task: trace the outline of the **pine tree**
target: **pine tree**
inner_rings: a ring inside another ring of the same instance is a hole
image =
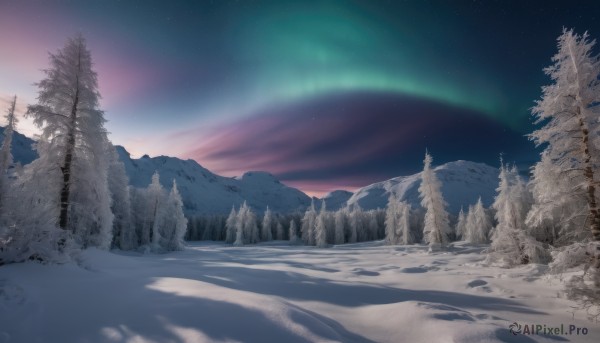
[[[299,240],[296,223],[293,219],[290,222],[289,235],[290,239],[289,237],[290,244],[294,245],[298,243],[300,241]]]
[[[151,182],[147,189],[146,196],[147,194],[147,205],[148,223],[149,227],[145,230],[142,244],[152,243],[152,249],[158,249],[160,245],[161,235],[160,228],[161,222],[161,218],[164,212],[165,192],[159,180],[160,178],[158,171],[155,171],[152,177]]]
[[[314,198],[311,202],[311,206],[306,211],[301,224],[301,235],[302,239],[306,244],[310,245],[314,245],[315,240],[314,233],[314,228],[316,221],[317,214],[314,203]]]
[[[526,229],[524,213],[523,194],[524,188],[520,179],[515,169],[509,170],[503,165],[501,165],[499,177],[500,181],[495,200],[492,206],[496,212],[496,218],[497,224],[491,233],[492,242],[489,250],[488,261],[499,263],[506,266],[512,266],[520,264],[526,264],[531,262],[536,263],[544,262],[548,256],[542,244],[529,235]]]
[[[411,207],[409,203],[403,201],[397,203],[398,211],[397,230],[396,234],[398,243],[400,244],[407,245],[415,243],[416,239],[415,240],[414,234],[411,229],[410,223]]]
[[[110,143],[108,155],[109,157],[108,182],[109,189],[111,196],[111,210],[114,214],[113,227],[113,242],[112,246],[124,250],[131,250],[137,248],[137,238],[131,216],[131,198],[129,186],[129,180],[125,170],[125,166],[119,159],[118,154],[114,147]]]
[[[526,218],[527,225],[538,240],[552,244],[557,247],[561,247],[588,240],[591,234],[586,225],[588,215],[586,194],[581,193],[577,195],[572,194],[572,190],[578,188],[577,180],[570,178],[561,177],[561,173],[554,167],[551,160],[546,152],[544,152],[539,163],[534,166],[532,179],[530,182],[532,194],[535,200]]]
[[[326,205],[325,200],[323,200],[321,210],[316,220],[315,229],[315,243],[317,247],[322,248],[327,247],[327,229],[326,222],[327,218]]]
[[[178,250],[182,250],[184,246],[184,237],[186,233],[187,223],[183,210],[183,202],[180,194],[178,190],[176,181],[173,179],[173,185],[165,204],[165,211],[163,211],[163,221],[160,227],[160,247],[168,251]]]
[[[464,234],[466,230],[465,228],[466,226],[466,216],[463,210],[462,205],[458,216],[457,223],[455,228],[456,238],[459,239],[464,238]]]
[[[346,210],[344,209],[339,209],[339,210],[335,212],[334,219],[334,224],[335,230],[334,243],[337,244],[344,244],[345,242],[345,238],[346,216]]]
[[[11,152],[12,144],[12,136],[18,122],[15,114],[16,102],[17,98],[15,94],[5,117],[6,121],[6,125],[4,129],[4,137],[0,151],[0,219],[4,216],[3,204],[7,200],[6,197],[8,193],[8,182],[7,173],[8,169],[13,162],[13,157]],[[2,221],[0,220],[0,225],[2,224]]]
[[[554,64],[544,70],[551,77],[553,84],[543,87],[542,99],[538,101],[532,112],[536,119],[535,124],[543,124],[542,128],[532,133],[530,137],[538,146],[546,145],[544,152],[556,174],[563,178],[572,180],[576,186],[569,190],[566,195],[573,199],[585,199],[588,214],[586,224],[590,231],[589,238],[592,242],[589,253],[595,259],[590,263],[596,287],[600,287],[600,203],[598,187],[600,180],[600,125],[597,109],[600,98],[600,58],[591,54],[596,41],[590,39],[587,32],[580,36],[569,30],[564,29],[562,34],[558,39],[558,52],[552,59]],[[555,206],[550,203],[538,201],[538,206]],[[563,203],[565,199],[558,199],[558,204]]]
[[[468,216],[467,222],[464,235],[465,241],[476,244],[481,244],[488,243],[489,232],[492,226],[491,221],[485,210],[480,196],[475,206],[470,206]]]
[[[277,223],[276,230],[276,239],[279,240],[283,240],[285,239],[285,235],[284,230],[282,223],[278,221]]]
[[[348,243],[354,243],[358,242],[359,233],[363,232],[362,214],[363,212],[361,208],[358,204],[354,204],[352,210],[349,214],[349,224],[350,234],[348,239]]]
[[[259,235],[256,216],[248,206],[245,200],[238,212],[236,223],[236,239],[234,245],[253,244],[259,242]]]
[[[424,161],[424,169],[420,176],[422,180],[419,189],[420,196],[422,200],[421,204],[426,211],[423,231],[425,242],[429,244],[432,249],[446,246],[449,240],[448,236],[450,232],[450,227],[448,221],[448,215],[445,209],[447,205],[443,198],[441,191],[441,184],[437,178],[434,171],[431,167],[432,158],[430,154],[426,153]]]
[[[37,84],[39,91],[37,104],[28,107],[27,114],[42,131],[36,146],[39,158],[28,166],[35,171],[30,175],[35,178],[40,177],[46,180],[46,185],[36,192],[43,192],[47,202],[56,208],[56,220],[60,228],[72,231],[79,243],[85,246],[98,246],[106,249],[110,246],[113,220],[110,208],[110,196],[107,182],[108,160],[106,154],[108,141],[103,112],[99,108],[99,97],[96,73],[92,69],[92,59],[83,36],[78,36],[67,41],[66,45],[55,54],[50,54],[50,68],[44,71],[47,76]]]
[[[234,246],[242,246],[244,245],[246,240],[244,237],[244,222],[246,219],[246,213],[249,210],[246,204],[246,202],[244,202],[242,206],[240,208],[237,214],[237,218],[235,222],[236,232],[236,237],[234,242],[233,243]]]
[[[273,217],[272,213],[270,210],[268,206],[267,206],[262,223],[261,237],[262,241],[270,241],[273,239],[272,235]]]
[[[230,213],[227,219],[225,224],[226,232],[226,237],[225,239],[226,243],[232,243],[235,241],[236,237],[237,214],[237,213],[234,206],[233,205]]]
[[[388,204],[386,210],[385,226],[386,238],[386,243],[390,245],[395,245],[399,243],[398,230],[399,232],[399,221],[398,223],[399,215],[399,210],[398,201],[394,195],[395,194],[390,194],[388,200]]]

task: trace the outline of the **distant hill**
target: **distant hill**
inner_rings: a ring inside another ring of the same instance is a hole
[[[498,183],[499,169],[484,164],[460,160],[441,165],[435,168],[436,174],[442,184],[442,192],[447,203],[449,212],[457,215],[462,205],[466,211],[469,204],[474,204],[480,195],[485,206],[491,206]],[[421,182],[420,173],[408,176],[401,176],[367,186],[357,190],[347,202],[347,206],[357,204],[364,209],[386,208],[390,193],[394,193],[400,200],[407,201],[414,207],[420,207],[418,188]]]
[[[119,156],[124,164],[132,186],[147,187],[155,170],[159,172],[161,185],[170,189],[173,178],[177,181],[184,203],[186,215],[216,214],[227,214],[233,206],[239,207],[245,200],[255,211],[262,213],[268,205],[274,212],[285,213],[304,210],[311,204],[311,198],[299,190],[282,184],[277,178],[268,172],[258,171],[247,172],[238,177],[225,177],[216,175],[193,160],[184,160],[173,157],[161,156],[152,158],[146,155],[138,159],[133,159],[123,146],[116,146]],[[466,208],[481,196],[485,206],[491,206],[498,182],[499,169],[480,163],[460,160],[441,165],[435,168],[436,174],[442,183],[442,191],[449,206],[448,211],[456,215],[462,206]],[[353,193],[341,190],[331,192],[323,197],[329,210],[336,210],[343,207],[358,204],[364,209],[386,208],[389,193],[394,193],[402,200],[408,201],[414,207],[420,207],[418,192],[420,181],[420,173],[408,176],[400,176],[364,187]],[[35,141],[15,131],[12,150],[15,161],[25,165],[38,157],[32,146]],[[0,127],[0,143],[3,138],[4,128]],[[320,199],[316,199],[315,204],[319,209],[321,204]]]

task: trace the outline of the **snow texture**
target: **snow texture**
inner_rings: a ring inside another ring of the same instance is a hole
[[[168,254],[113,253],[94,249],[85,250],[80,257],[80,266],[73,264],[46,266],[31,262],[0,267],[0,342],[360,342],[554,342],[558,341],[597,342],[600,332],[598,325],[587,321],[582,313],[570,314],[572,302],[561,297],[562,284],[555,277],[544,276],[545,266],[533,264],[508,270],[482,265],[481,247],[458,244],[443,253],[427,253],[427,246],[386,246],[383,241],[338,246],[328,249],[289,245],[285,242],[269,242],[248,248],[216,243],[195,243],[184,250]],[[512,322],[586,327],[590,330],[586,336],[513,336],[508,330]]]

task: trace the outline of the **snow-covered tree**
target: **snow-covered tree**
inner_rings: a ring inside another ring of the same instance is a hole
[[[571,196],[578,197],[581,193],[585,194],[589,213],[588,223],[594,241],[600,241],[600,202],[596,192],[600,162],[600,147],[596,144],[600,138],[600,123],[598,119],[598,103],[600,103],[600,58],[591,55],[595,42],[589,39],[587,32],[580,36],[566,28],[558,39],[559,52],[553,57],[554,64],[544,70],[555,83],[544,87],[542,99],[538,101],[533,110],[537,124],[544,124],[544,126],[530,135],[537,145],[546,145],[544,152],[552,163],[553,169],[563,177],[579,180],[579,186],[571,190]]]
[[[315,245],[314,229],[316,222],[317,214],[314,203],[314,199],[313,199],[310,206],[305,213],[304,217],[302,218],[301,229],[301,235],[302,239],[306,244],[311,245]]]
[[[125,250],[131,250],[137,248],[137,237],[131,216],[131,200],[128,177],[126,173],[124,164],[120,161],[117,152],[113,146],[109,144],[109,152],[107,153],[109,158],[108,179],[108,184],[111,197],[111,210],[114,216],[113,225],[113,247]]]
[[[25,169],[21,177],[17,178],[10,188],[11,196],[19,201],[7,201],[4,206],[8,215],[4,219],[4,226],[6,230],[0,230],[0,265],[31,260],[46,262],[64,262],[68,257],[69,252],[77,248],[68,231],[57,228],[56,223],[56,208],[47,202],[44,194],[35,190],[45,187],[45,179],[32,177],[33,170]]]
[[[233,243],[236,239],[236,235],[237,215],[238,215],[236,211],[234,206],[233,205],[230,213],[226,220],[225,226],[226,230],[226,237],[225,239],[226,243]]]
[[[267,206],[262,223],[261,233],[261,237],[262,241],[269,241],[273,239],[272,235],[273,219],[273,215],[268,206]]]
[[[395,195],[391,193],[388,199],[388,202],[386,210],[385,227],[386,239],[386,243],[390,245],[394,245],[398,244],[399,239],[398,235],[399,221],[398,223],[399,215],[399,210],[398,201],[395,196]]]
[[[379,239],[378,232],[379,234],[379,224],[377,220],[377,211],[373,210],[366,212],[366,216],[367,240],[375,240]]]
[[[464,236],[465,241],[476,244],[483,244],[489,242],[489,235],[492,225],[491,220],[486,212],[482,202],[481,198],[480,196],[475,206],[470,206],[465,227]]]
[[[534,166],[530,186],[534,202],[526,218],[527,225],[538,240],[550,243],[556,246],[566,246],[574,243],[587,241],[591,234],[590,230],[586,227],[586,223],[588,215],[586,194],[580,192],[574,195],[572,190],[579,187],[578,180],[566,177],[561,177],[561,172],[555,168],[548,154],[544,151],[540,161]]]
[[[160,182],[160,177],[158,171],[155,171],[152,177],[151,182],[147,189],[146,194],[148,221],[149,227],[147,227],[142,238],[142,244],[147,244],[151,243],[154,249],[158,249],[160,244],[159,243],[161,239],[160,224],[161,215],[164,210],[165,192]]]
[[[414,234],[411,229],[410,221],[411,211],[411,207],[409,203],[403,201],[397,203],[398,210],[397,212],[398,214],[396,234],[398,244],[408,245],[415,243],[416,240]]]
[[[345,243],[345,238],[346,216],[346,209],[340,209],[335,212],[334,219],[334,244],[341,244]]]
[[[278,220],[276,227],[276,239],[279,240],[284,240],[285,235],[284,228],[281,222],[279,221]]]
[[[361,208],[358,204],[354,204],[351,211],[348,216],[349,231],[350,231],[348,239],[348,243],[354,243],[358,242],[359,232],[360,234],[363,230],[362,214],[363,212]]]
[[[36,147],[39,158],[27,166],[32,170],[31,177],[45,179],[45,185],[36,191],[44,195],[46,202],[56,208],[56,221],[60,228],[72,231],[76,239],[81,245],[108,248],[111,242],[113,216],[110,209],[110,194],[107,181],[108,161],[106,154],[108,141],[103,112],[99,108],[99,98],[97,76],[93,70],[91,54],[82,35],[68,40],[65,46],[56,53],[50,55],[50,68],[45,70],[46,77],[38,83],[38,103],[28,107],[27,114],[41,130]]]
[[[327,218],[326,205],[325,200],[323,200],[320,212],[316,218],[315,231],[315,245],[320,248],[324,248],[327,247]]]
[[[437,178],[434,171],[431,167],[432,157],[427,151],[424,161],[424,168],[421,174],[421,183],[418,190],[421,198],[421,204],[426,211],[425,215],[423,233],[425,242],[429,244],[432,249],[446,246],[449,240],[448,236],[451,231],[448,220],[448,214],[445,209],[447,205],[443,198],[441,191],[441,184]]]
[[[233,243],[234,246],[243,246],[244,244],[244,227],[242,219],[246,210],[243,206],[242,206],[238,212],[238,218],[236,221],[236,237],[234,242]]]
[[[590,39],[587,32],[582,35],[575,34],[572,30],[564,29],[562,34],[558,39],[558,52],[553,58],[553,65],[544,70],[551,77],[553,84],[543,87],[542,99],[536,102],[533,112],[537,124],[544,125],[530,136],[538,146],[545,145],[544,153],[551,164],[549,165],[559,177],[571,180],[575,185],[563,195],[578,201],[585,198],[587,214],[585,224],[589,231],[589,238],[583,238],[592,242],[589,246],[591,273],[596,287],[600,287],[600,128],[599,114],[600,92],[600,59],[598,55],[592,55],[595,41]],[[537,207],[548,207],[545,212],[551,212],[555,204],[538,201]],[[556,202],[561,205],[566,201],[563,197]],[[574,236],[580,236],[576,232]]]
[[[252,211],[245,201],[244,202],[238,212],[236,222],[236,238],[233,245],[240,246],[246,244],[253,244],[259,242],[259,232],[257,224],[257,220],[256,216]]]
[[[463,238],[465,232],[466,220],[467,219],[462,206],[461,207],[461,208],[458,215],[457,222],[455,228],[456,239],[460,239]]]
[[[3,209],[3,205],[6,200],[6,196],[8,193],[8,185],[7,172],[9,167],[13,162],[13,157],[11,152],[12,144],[12,136],[18,121],[15,114],[16,102],[17,98],[15,94],[5,117],[6,121],[6,125],[4,129],[4,137],[0,151],[0,220],[4,213]],[[1,220],[0,225],[3,224]]]
[[[543,245],[528,234],[525,223],[525,206],[523,197],[524,187],[516,169],[509,170],[503,165],[501,165],[499,177],[500,180],[495,200],[492,206],[496,212],[496,218],[497,224],[492,233],[491,238],[492,242],[489,250],[488,261],[501,264],[507,266],[512,266],[520,264],[526,264],[531,262],[536,263],[544,262],[548,257]]]
[[[184,215],[183,208],[183,202],[175,180],[173,180],[173,185],[168,197],[165,202],[164,209],[161,211],[162,215],[161,221],[159,225],[160,239],[159,243],[161,248],[167,251],[180,250],[184,248],[184,238],[187,227],[187,220]]]
[[[289,237],[290,244],[296,244],[298,243],[300,239],[298,236],[297,227],[296,223],[293,219],[290,221],[289,234],[290,239]]]

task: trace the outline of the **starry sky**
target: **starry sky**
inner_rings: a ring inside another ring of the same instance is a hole
[[[111,139],[136,155],[167,155],[193,159],[217,174],[232,176],[251,170],[268,170],[287,184],[317,196],[338,188],[350,190],[392,177],[420,171],[425,148],[433,154],[435,164],[461,159],[498,165],[499,153],[525,170],[536,160],[539,153],[524,135],[532,131],[530,108],[541,93],[541,86],[550,82],[541,69],[549,65],[556,50],[556,39],[564,26],[580,32],[589,31],[592,37],[600,38],[600,1],[378,1],[284,1],[232,1],[0,0],[0,108],[6,107],[10,94],[19,95],[19,113],[36,100],[35,84],[48,64],[47,53],[62,47],[67,37],[82,33],[86,38],[94,60]],[[31,136],[37,133],[30,121],[22,120],[19,130]]]

